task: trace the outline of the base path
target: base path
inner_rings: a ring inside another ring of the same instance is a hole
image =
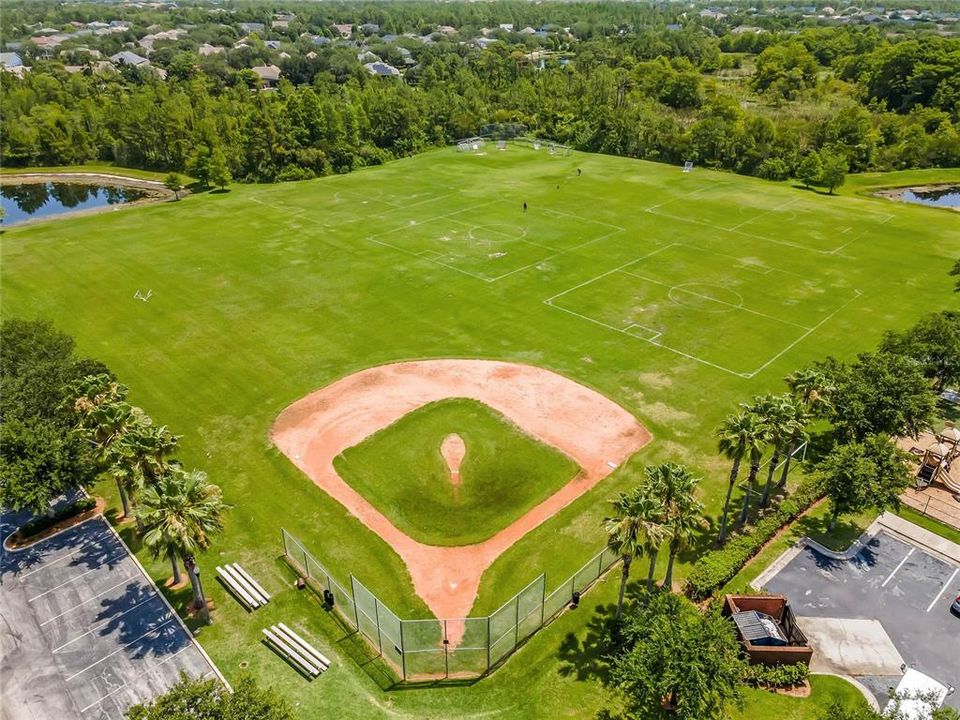
[[[496,361],[443,359],[392,364],[359,371],[297,401],[281,412],[271,431],[272,441],[311,479],[399,553],[408,568],[415,590],[438,618],[465,618],[472,608],[483,572],[509,547],[600,482],[652,438],[629,412],[599,393],[551,371],[527,365]],[[332,462],[337,455],[425,404],[449,398],[467,398],[482,402],[504,415],[527,433],[575,459],[582,473],[487,541],[469,546],[445,547],[427,545],[411,539],[338,475]]]

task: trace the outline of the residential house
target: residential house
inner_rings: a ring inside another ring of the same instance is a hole
[[[259,77],[261,89],[266,88],[274,88],[278,85],[281,73],[280,68],[275,65],[257,66],[250,69]]]
[[[150,64],[148,59],[130,51],[121,51],[109,57],[110,61],[116,65],[124,65],[136,67]]]
[[[372,75],[383,77],[399,77],[401,73],[398,69],[386,63],[380,62],[373,62],[364,64],[364,68]]]
[[[341,35],[341,37],[348,38],[353,34],[353,24],[335,24],[331,26],[335,31]]]
[[[379,24],[375,23],[364,23],[359,26],[359,31],[363,34],[368,36],[370,35],[379,34],[380,30]]]
[[[380,62],[381,58],[375,54],[369,51],[364,51],[357,56],[359,62],[363,64],[370,63]]]
[[[205,43],[198,48],[198,53],[202,56],[208,56],[218,54],[225,52],[225,47],[214,46],[207,43]]]
[[[0,66],[7,68],[19,67],[23,65],[22,59],[18,53],[14,52],[2,52],[0,55]]]
[[[239,27],[243,32],[247,34],[254,33],[262,33],[265,29],[265,25],[262,23],[240,23]]]

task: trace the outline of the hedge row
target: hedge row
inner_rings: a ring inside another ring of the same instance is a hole
[[[796,663],[776,666],[768,666],[759,664],[746,666],[743,679],[746,683],[756,686],[770,688],[794,687],[804,682],[809,677],[809,667],[803,663]]]
[[[96,507],[96,499],[92,497],[86,497],[63,507],[51,514],[37,517],[24,524],[19,531],[21,537],[25,539],[37,534],[55,525],[59,522],[69,517],[80,514]]]
[[[806,479],[799,486],[796,491],[760,520],[747,532],[736,534],[730,537],[724,547],[706,553],[696,561],[687,579],[687,594],[696,601],[707,599],[717,590],[730,581],[763,546],[783,527],[795,519],[821,497],[822,492],[814,481]]]

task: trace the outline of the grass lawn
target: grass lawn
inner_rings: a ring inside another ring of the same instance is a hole
[[[777,720],[829,720],[829,716],[824,712],[837,698],[845,705],[862,706],[866,704],[864,698],[856,688],[847,681],[836,676],[810,676],[811,694],[809,698],[803,699],[780,695],[763,690],[751,689],[746,692],[746,703],[744,709],[732,712],[732,720],[753,720],[761,718],[777,718]]]
[[[960,544],[960,531],[957,530],[935,519],[929,517],[907,506],[903,506],[895,513],[900,517],[943,537],[955,543]]]
[[[574,460],[530,437],[493,409],[471,399],[457,398],[427,404],[343,452],[333,463],[339,475],[372,503],[398,527],[414,539],[431,545],[464,545],[484,541],[571,480],[579,470]],[[467,450],[460,466],[460,487],[453,486],[448,465],[441,454],[441,442],[452,432],[461,435]]]
[[[131,389],[131,400],[183,437],[181,460],[206,471],[232,505],[223,534],[199,564],[208,579],[221,561],[240,561],[276,598],[267,608],[248,615],[212,581],[206,583],[218,608],[198,637],[229,678],[236,678],[242,662],[296,703],[301,718],[441,717],[530,718],[589,717],[616,704],[593,671],[592,609],[615,598],[616,582],[608,580],[484,680],[459,688],[389,691],[372,664],[356,664],[352,644],[308,594],[296,592],[280,556],[280,526],[286,526],[343,579],[351,572],[405,617],[428,615],[401,562],[385,544],[302,474],[269,442],[268,431],[278,413],[296,399],[353,371],[392,361],[429,357],[495,358],[541,365],[596,389],[623,405],[651,430],[655,440],[604,481],[514,545],[484,575],[474,612],[494,609],[543,571],[550,589],[579,568],[604,542],[602,522],[612,496],[639,480],[645,463],[684,462],[704,478],[700,495],[715,525],[723,501],[728,464],[716,455],[713,431],[724,416],[755,394],[783,390],[784,375],[828,354],[844,359],[874,346],[885,329],[903,329],[934,308],[960,309],[948,272],[960,250],[955,213],[859,195],[854,180],[837,196],[821,195],[781,183],[597,155],[553,156],[513,147],[476,156],[444,149],[343,176],[272,186],[232,186],[229,192],[191,195],[181,201],[7,229],[0,238],[4,317],[47,317],[76,338],[80,352],[102,359]],[[335,659],[333,670],[308,684],[259,642],[260,628],[278,620],[297,626]],[[712,527],[678,560],[678,580],[713,537]],[[164,560],[155,561],[138,552],[157,579],[168,574]],[[137,289],[154,291],[148,303],[133,299]]]

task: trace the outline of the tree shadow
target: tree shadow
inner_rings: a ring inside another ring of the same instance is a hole
[[[823,190],[818,189],[812,186],[807,186],[800,184],[794,183],[792,187],[799,190],[813,193],[814,194],[823,196],[836,197],[836,194]]]
[[[215,195],[227,194],[232,191],[228,188],[220,188],[216,189],[211,189],[208,194]]]
[[[132,657],[139,659],[149,655],[162,656],[176,653],[190,644],[190,639],[175,620],[160,598],[149,586],[137,581],[131,581],[120,596],[103,600],[99,603],[102,609],[95,618],[96,623],[107,621],[95,632],[102,636],[115,635],[118,643],[128,650],[132,650]]]
[[[609,685],[611,677],[610,657],[614,649],[616,603],[595,606],[585,629],[586,633],[582,639],[573,632],[568,633],[561,642],[558,653],[561,662],[558,672],[562,677],[572,677],[579,681],[594,679],[598,680],[605,685]],[[629,603],[634,602],[637,595],[644,593],[640,582],[628,583],[625,611]],[[588,611],[585,607],[578,611]]]

